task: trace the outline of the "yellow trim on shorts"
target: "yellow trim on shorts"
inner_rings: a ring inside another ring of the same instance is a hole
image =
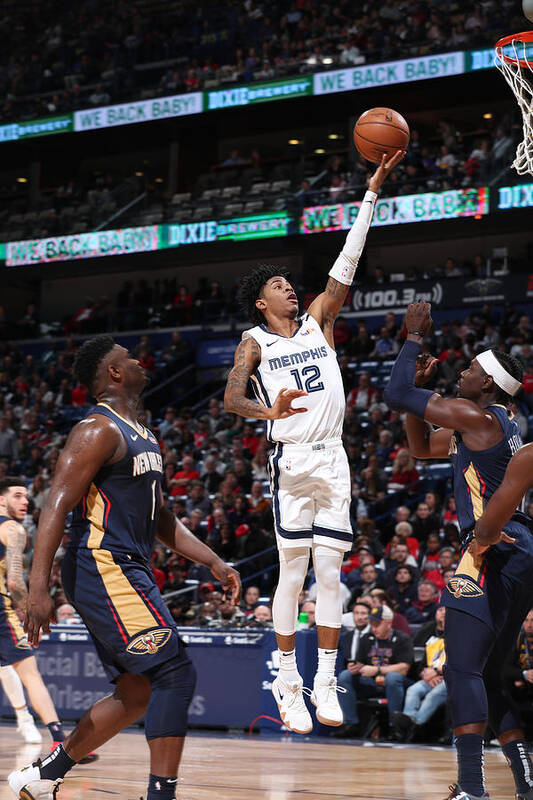
[[[120,565],[115,562],[110,551],[102,549],[94,549],[92,553],[106,590],[125,630],[130,637],[149,628],[160,627],[160,622],[149,610],[142,599],[126,577]]]

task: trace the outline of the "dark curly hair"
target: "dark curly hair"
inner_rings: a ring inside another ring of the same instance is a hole
[[[251,322],[257,325],[263,324],[265,319],[262,313],[255,305],[257,299],[260,298],[262,290],[267,281],[275,276],[281,276],[288,279],[290,273],[284,268],[277,266],[265,264],[261,264],[256,267],[247,275],[242,278],[237,297],[239,303]]]
[[[111,350],[116,344],[113,338],[106,334],[102,334],[85,341],[77,352],[73,366],[75,378],[82,384],[88,387],[91,392],[98,367],[102,360]]]
[[[521,383],[523,379],[523,368],[519,361],[509,354],[498,351],[493,349],[492,352],[501,365],[510,375]],[[514,401],[514,398],[502,389],[498,387],[498,392],[496,397],[496,401],[504,405],[508,405]]]

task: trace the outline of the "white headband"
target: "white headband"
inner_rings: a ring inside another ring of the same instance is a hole
[[[476,356],[476,359],[486,373],[492,377],[495,383],[509,395],[514,396],[521,387],[521,382],[510,375],[499,362],[491,350],[487,350]]]

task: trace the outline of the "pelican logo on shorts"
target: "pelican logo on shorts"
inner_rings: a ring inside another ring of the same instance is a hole
[[[27,635],[25,633],[23,636],[18,639],[15,645],[16,648],[20,649],[31,650],[32,648],[28,641]]]
[[[158,628],[153,630],[142,633],[135,637],[127,646],[126,651],[132,654],[140,655],[145,654],[154,654],[167,643],[171,635],[172,630],[168,628]]]
[[[447,587],[451,594],[456,598],[464,597],[469,598],[475,597],[483,595],[483,591],[476,583],[469,579],[464,577],[453,577],[449,582]]]

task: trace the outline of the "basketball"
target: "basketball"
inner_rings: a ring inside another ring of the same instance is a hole
[[[404,117],[392,109],[379,107],[368,110],[363,113],[356,122],[353,133],[354,143],[358,151],[366,160],[379,164],[384,153],[391,157],[398,150],[406,150],[410,137],[409,127]]]

